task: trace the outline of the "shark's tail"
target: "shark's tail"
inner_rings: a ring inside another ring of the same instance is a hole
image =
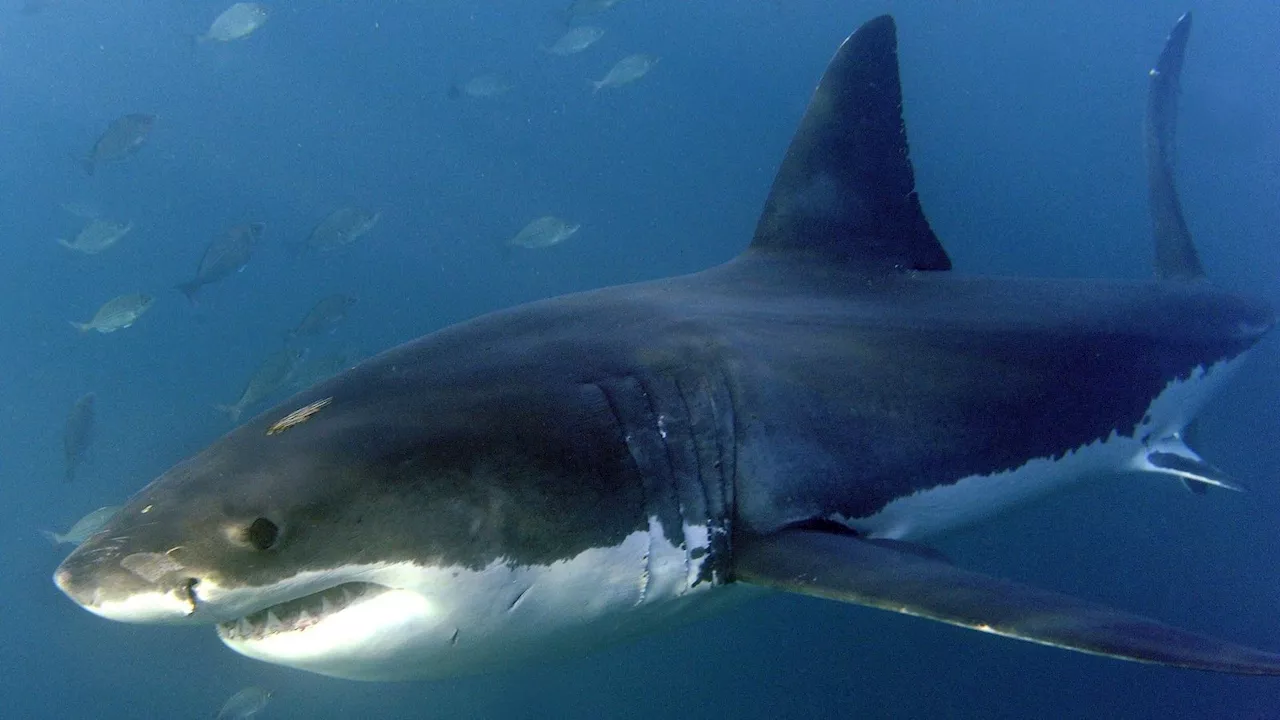
[[[1204,273],[1183,214],[1174,179],[1177,112],[1181,73],[1191,25],[1191,15],[1189,11],[1180,18],[1171,32],[1155,65],[1150,72],[1150,86],[1144,129],[1150,201],[1155,243],[1155,269],[1157,277],[1163,280],[1199,280],[1204,278]]]

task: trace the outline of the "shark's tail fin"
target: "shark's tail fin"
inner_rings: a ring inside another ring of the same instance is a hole
[[[1181,17],[1173,28],[1155,65],[1150,72],[1150,87],[1144,128],[1150,201],[1155,243],[1155,269],[1157,278],[1171,280],[1196,280],[1204,278],[1204,272],[1185,221],[1174,181],[1177,110],[1181,72],[1192,18],[1189,12]]]

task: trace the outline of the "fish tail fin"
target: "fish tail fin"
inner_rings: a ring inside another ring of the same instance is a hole
[[[599,81],[591,80],[589,82],[592,87],[593,94],[597,93],[604,87],[605,83],[603,80]]]
[[[218,411],[227,413],[233,423],[239,423],[244,407],[238,403],[233,405],[217,404],[214,406]]]
[[[450,99],[458,99],[462,97],[463,93],[461,87],[455,83],[450,85],[445,95]]]
[[[198,304],[197,293],[200,287],[199,283],[195,281],[189,281],[173,286],[178,290],[183,293],[189,302],[193,306]]]
[[[70,325],[82,333],[87,332],[92,329],[92,323],[82,323],[74,321],[68,321]]]
[[[40,533],[50,541],[53,546],[57,546],[63,544],[66,540],[65,536],[48,530],[40,530]]]
[[[61,246],[70,249],[75,249],[73,245],[69,241],[64,238],[55,238],[56,243]]]
[[[84,172],[90,177],[94,176],[96,169],[96,163],[92,156],[87,156],[79,160],[79,161]]]

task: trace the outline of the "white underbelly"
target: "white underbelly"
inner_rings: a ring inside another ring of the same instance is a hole
[[[1173,444],[1182,447],[1178,435],[1194,417],[1205,401],[1242,361],[1244,355],[1218,362],[1208,368],[1198,367],[1187,378],[1172,381],[1151,403],[1142,422],[1127,435],[1115,430],[1109,437],[1066,451],[1062,456],[1034,458],[1014,469],[983,475],[968,476],[952,484],[937,486],[895,499],[873,515],[861,518],[832,517],[869,537],[911,540],[923,538],[977,521],[1072,483],[1092,476],[1150,471],[1146,458],[1155,449]]]

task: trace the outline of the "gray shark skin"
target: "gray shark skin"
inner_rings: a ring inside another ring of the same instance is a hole
[[[1149,619],[955,567],[919,542],[1087,476],[1146,472],[1204,487],[1233,485],[1186,446],[1182,434],[1201,404],[1275,321],[1271,308],[1200,281],[1188,232],[1171,238],[1168,222],[1157,222],[1158,276],[1153,282],[1045,280],[957,276],[922,213],[907,152],[893,20],[881,16],[851,35],[831,62],[779,172],[750,248],[732,262],[691,275],[555,298],[489,314],[394,348],[289,399],[157,478],[56,570],[55,582],[71,599],[94,613],[119,621],[212,624],[226,645],[250,657],[338,677],[389,680],[475,673],[577,653],[722,609],[769,587],[893,610],[1044,644],[1131,660],[1234,673],[1280,674],[1280,656],[1166,626]],[[1154,85],[1147,130],[1158,167],[1170,172],[1152,187],[1153,210],[1180,215],[1167,158],[1183,44],[1170,45],[1177,62]]]

